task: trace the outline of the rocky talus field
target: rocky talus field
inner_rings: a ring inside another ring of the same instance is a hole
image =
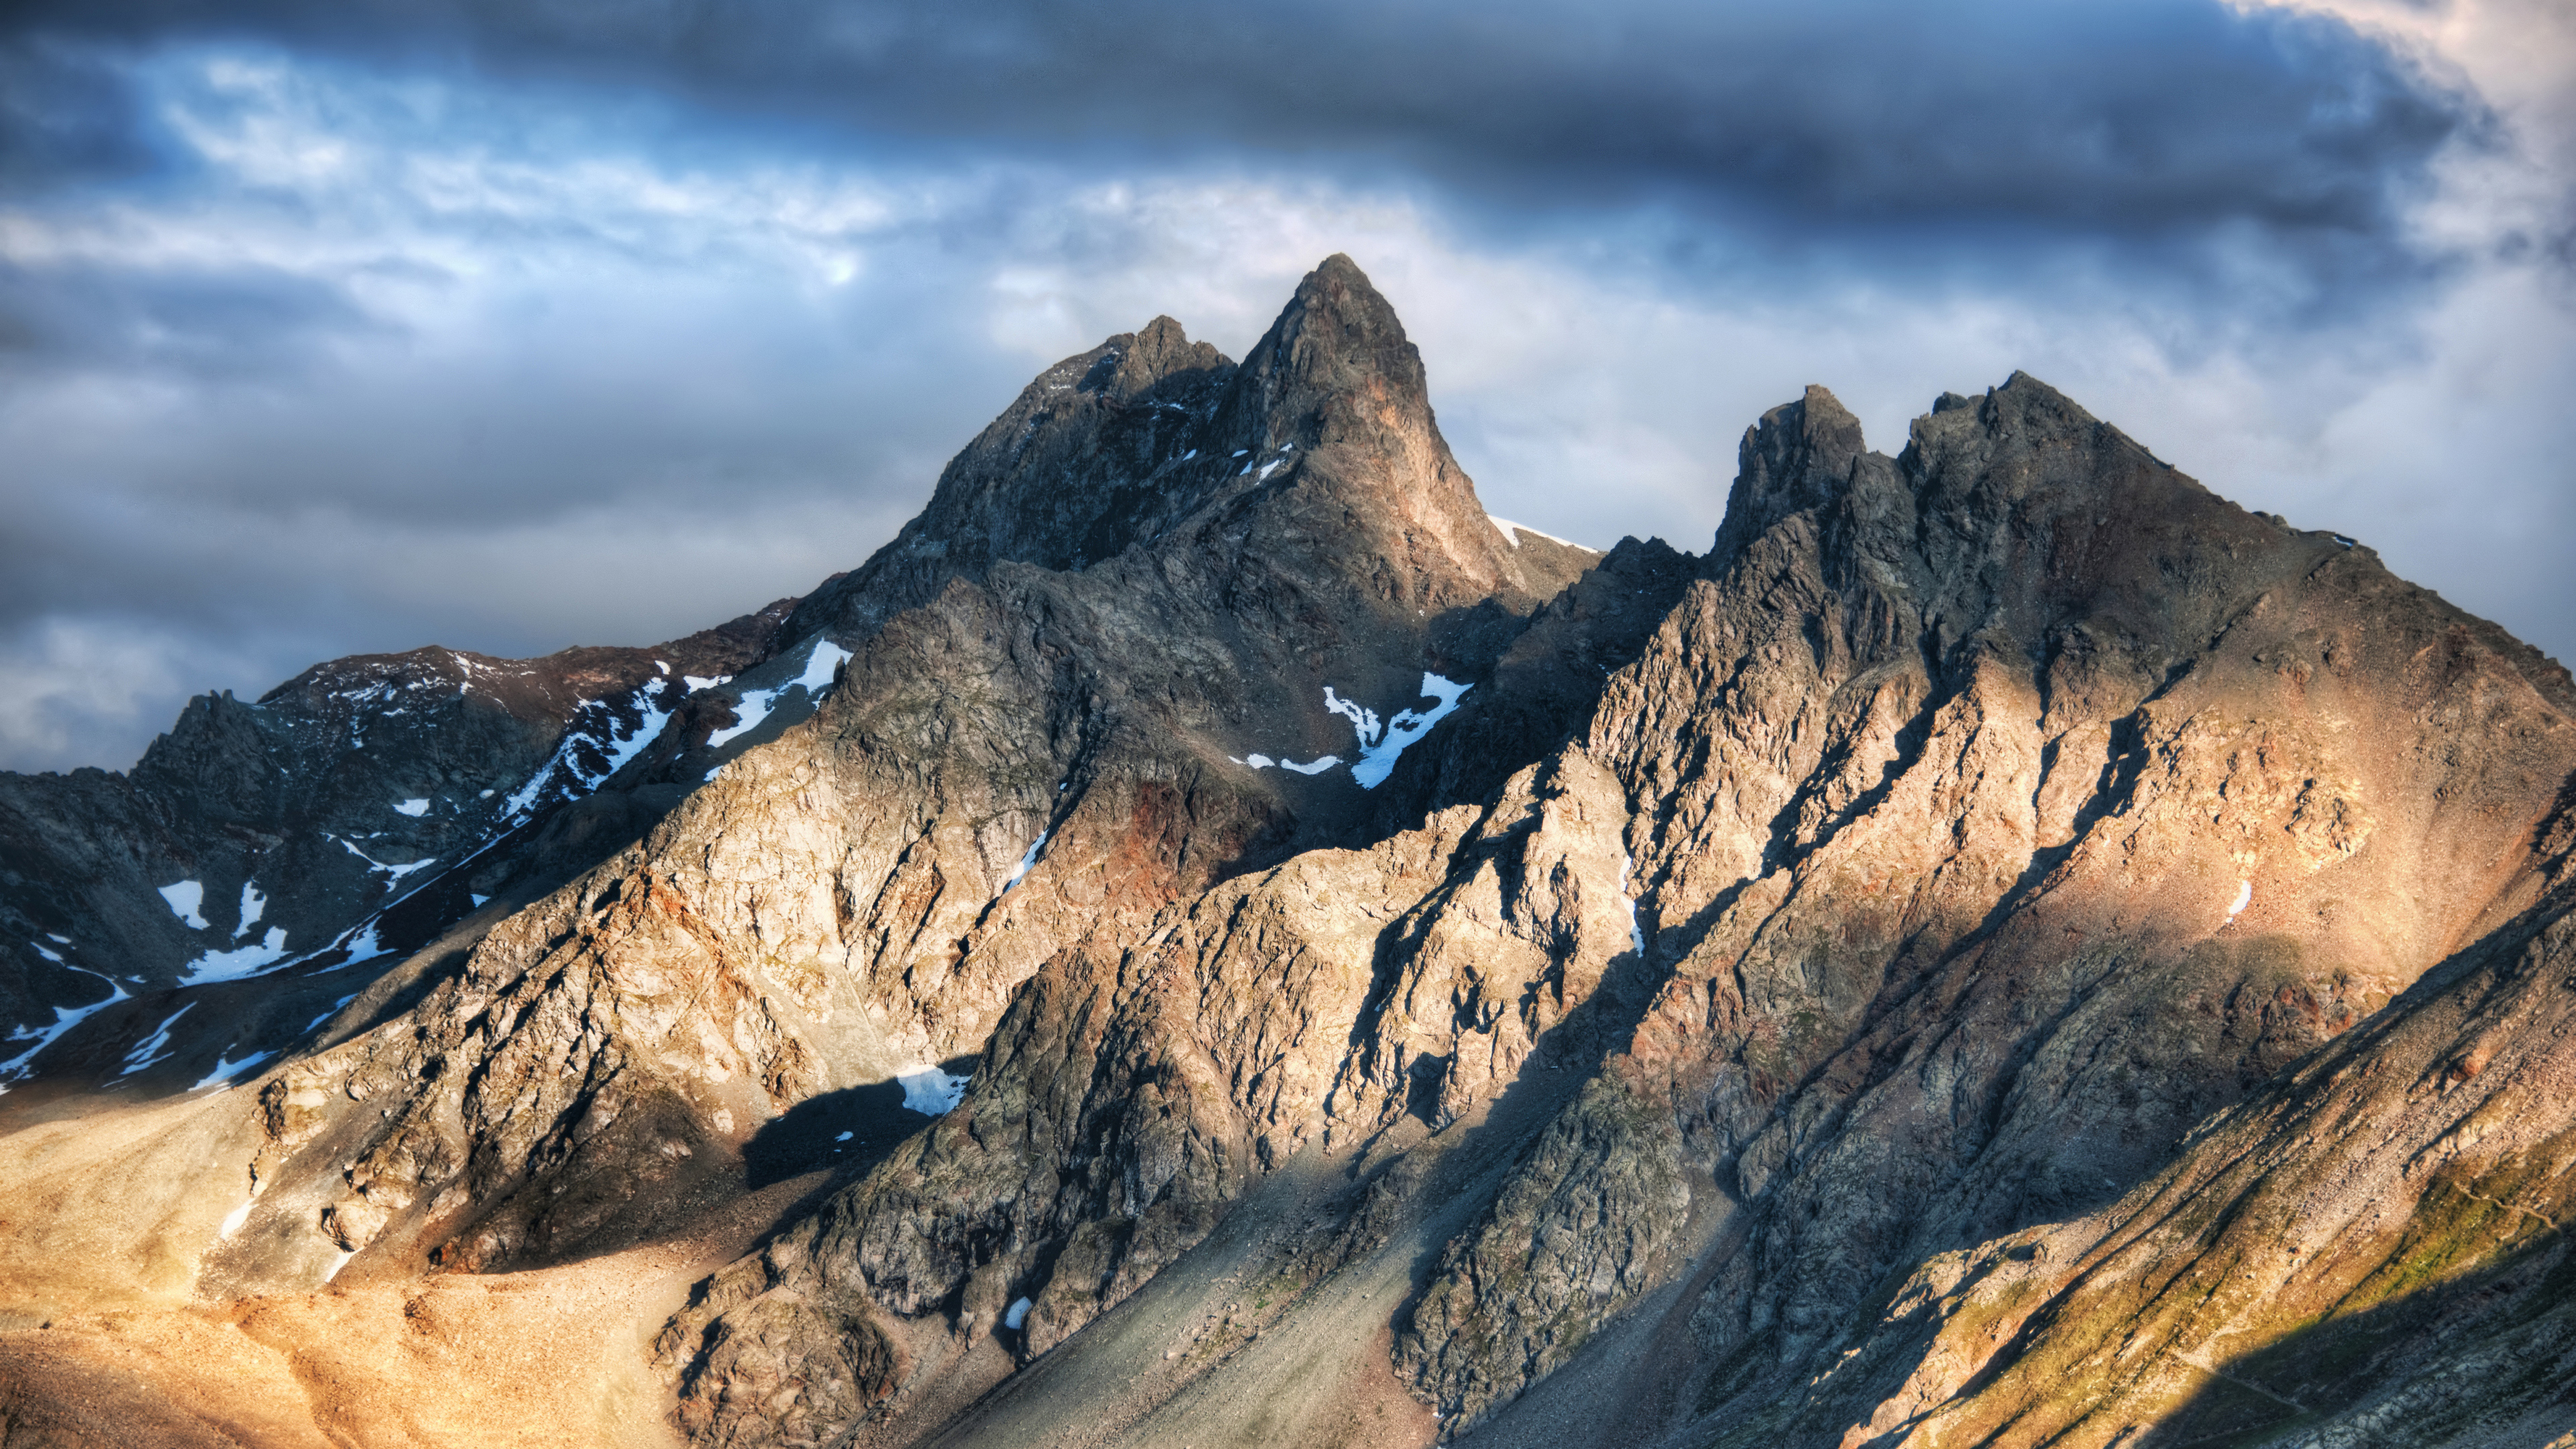
[[[1386,300],[1343,256],[1321,264],[1240,362],[1160,318],[1047,369],[946,467],[921,514],[854,570],[687,640],[512,661],[439,648],[325,663],[255,702],[204,696],[129,770],[0,781],[0,1445],[449,1446],[1934,1446],[2576,1446],[2576,680],[2534,649],[2389,574],[2365,543],[2236,507],[2032,377],[1936,401],[1892,457],[1820,386],[1757,420],[1706,552],[1625,539],[1605,555],[1487,516],[1436,426],[1420,359]]]

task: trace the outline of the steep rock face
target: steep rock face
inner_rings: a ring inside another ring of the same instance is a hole
[[[1896,460],[1862,450],[1856,423],[1820,389],[1753,429],[1716,552],[1666,585],[1674,605],[1633,663],[1611,673],[1583,735],[1491,796],[1346,860],[1315,854],[1050,959],[999,1023],[959,1111],[767,1252],[720,1275],[664,1338],[690,1425],[711,1444],[794,1442],[931,1403],[942,1360],[930,1323],[975,1339],[1026,1296],[1015,1353],[1045,1352],[1174,1260],[1293,1145],[1375,1140],[1408,1119],[1436,1132],[1562,1065],[1599,1073],[1557,1111],[1398,1318],[1395,1358],[1458,1433],[1575,1359],[1624,1308],[1679,1273],[1694,1181],[1735,1203],[1689,1306],[1701,1386],[1684,1418],[1733,1432],[1839,1443],[1841,1407],[1790,1407],[1916,1266],[2100,1204],[2175,1161],[2191,1126],[2384,1006],[2435,963],[2533,898],[2532,833],[2576,763],[2566,675],[2497,632],[2388,577],[2365,551],[2234,509],[2040,384],[2020,376],[1979,400],[1947,397]],[[912,1344],[857,1373],[842,1344]]]
[[[1819,390],[1753,431],[1709,581],[1694,588],[1638,665],[1613,682],[1583,748],[1628,784],[1650,952],[1664,981],[1611,1078],[1664,1111],[1743,1205],[1693,1319],[1711,1375],[1699,1408],[1760,1442],[1838,1442],[1840,1429],[1774,1414],[1843,1349],[1886,1283],[1927,1258],[2099,1205],[2172,1160],[2190,1126],[2406,990],[2425,970],[2530,901],[2533,830],[2576,764],[2567,674],[2498,632],[2389,577],[2366,552],[2227,506],[2043,386],[2021,376],[1981,400],[1946,398],[1898,460],[1858,451],[1857,427]],[[1532,1379],[1443,1352],[1444,1340],[1528,1317],[1543,1292],[1466,1271],[1481,1256],[1519,1259],[1524,1283],[1582,1279],[1589,1197],[1574,1193],[1565,1211],[1498,1212],[1451,1255],[1403,1349],[1443,1404],[1472,1423]],[[1537,1189],[1599,1171],[1589,1159],[1528,1168]]]
[[[127,1048],[191,998],[176,990],[291,969],[303,977],[421,944],[530,864],[531,824],[596,789],[688,691],[687,676],[724,677],[763,655],[793,601],[651,649],[578,648],[536,660],[505,660],[440,648],[331,661],[246,704],[224,694],[197,697],[128,774],[0,775],[0,928],[11,956],[0,976],[0,1002],[17,1027],[13,1074],[81,1075],[127,1064]],[[249,1051],[257,1027],[207,1037],[192,1017],[166,1046],[173,1071],[200,1072],[229,1046]]]
[[[1524,613],[1590,564],[1590,554],[1536,539],[1524,554],[1488,523],[1432,418],[1421,362],[1391,308],[1346,256],[1333,256],[1307,278],[1278,320],[1239,367],[1165,317],[1050,367],[945,468],[928,506],[862,567],[815,590],[789,625],[791,639],[823,629],[846,641],[865,636],[900,611],[930,603],[951,578],[980,582],[1004,562],[1069,573],[1159,541],[1182,522],[1235,499],[1231,527],[1213,541],[1238,557],[1237,603],[1263,603],[1274,593],[1353,588],[1388,613],[1473,608],[1497,594]],[[1297,496],[1293,506],[1246,509],[1240,504],[1276,478]],[[1394,551],[1348,548],[1354,532]],[[1240,621],[1245,634],[1264,632],[1257,613]],[[1329,605],[1318,622],[1340,622]]]
[[[683,1379],[683,1422],[714,1444],[790,1442],[845,1431],[870,1407],[897,1413],[935,1388],[950,1327],[968,1343],[1007,1328],[1016,1354],[1042,1354],[1100,1316],[1199,1240],[1253,1181],[1303,1150],[1380,1136],[1413,1109],[1447,1122],[1502,1093],[1526,1066],[1551,1071],[1597,1059],[1604,1042],[1587,1006],[1618,959],[1634,957],[1614,842],[1622,811],[1596,771],[1573,776],[1523,769],[1488,807],[1455,807],[1364,851],[1318,850],[1203,894],[1142,933],[1103,932],[1052,959],[1020,989],[979,1061],[961,1107],[763,1253],[720,1274],[662,1338],[666,1359]],[[876,1359],[872,1377],[844,1373],[849,1338],[925,1341],[924,1352]],[[822,1304],[838,1332],[799,1332]],[[1016,1298],[1030,1302],[1016,1325],[1001,1320]]]
[[[765,1124],[802,1102],[924,1072],[985,1044],[1018,985],[1079,942],[1140,938],[1172,903],[1314,844],[1364,834],[1376,800],[1352,769],[1356,721],[1322,707],[1346,693],[1385,747],[1430,673],[1475,682],[1587,553],[1516,550],[1485,519],[1432,423],[1416,357],[1383,300],[1339,257],[1316,271],[1247,363],[1230,370],[1163,323],[1050,370],[947,474],[924,520],[796,617],[835,621],[681,714],[632,768],[687,797],[645,840],[492,936],[406,1016],[295,1067],[273,1084],[259,1208],[214,1270],[233,1282],[300,1281],[351,1252],[359,1274],[542,1261],[649,1223],[655,1183],[719,1170]],[[1128,520],[1120,548],[1080,569],[1041,566],[1083,516]],[[1043,529],[996,522],[1035,497],[1070,508]],[[1070,459],[1122,481],[1064,501]],[[1418,799],[1430,786],[1396,756],[1382,790]]]
[[[1700,577],[1705,560],[1676,551],[1660,540],[1625,539],[1536,613],[1498,659],[1489,683],[1460,715],[1419,746],[1431,805],[1489,801],[1526,762],[1544,757],[1585,730],[1611,676],[1640,657],[1688,586]],[[1396,801],[1379,818],[1389,830],[1413,824],[1420,814],[1396,818]],[[1524,533],[1527,547],[1546,542]]]
[[[1138,333],[1117,335],[1044,371],[944,469],[928,506],[859,569],[828,581],[809,596],[790,627],[791,638],[826,629],[841,637],[864,636],[904,609],[929,603],[952,577],[981,581],[996,563],[1022,562],[1053,570],[1075,569],[1115,554],[1132,538],[1149,536],[1197,500],[1156,484],[1178,482],[1169,465],[1187,458],[1235,367],[1206,342],[1189,342],[1179,323],[1160,316]],[[1201,488],[1227,475],[1211,466],[1184,475]]]
[[[1779,1416],[1821,1440],[1829,1426],[1864,1425],[1871,1442],[2268,1443],[2303,1446],[2552,1443],[2576,1427],[2565,1391],[2576,1350],[2567,1223],[2576,1132],[2565,1107],[2576,1073],[2570,1042],[2576,938],[2565,871],[2570,835],[2563,812],[2543,839],[2544,899],[2429,973],[2392,1008],[2195,1130],[2176,1162],[2100,1210],[1929,1258],[1898,1287],[1877,1321],[1853,1333],[1855,1350]]]

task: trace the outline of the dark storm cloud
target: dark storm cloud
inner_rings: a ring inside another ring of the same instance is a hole
[[[83,264],[23,267],[0,260],[0,370],[37,361],[51,367],[177,370],[212,377],[287,371],[309,364],[317,346],[333,338],[379,326],[338,287],[317,279],[267,267],[132,269]]]
[[[65,181],[85,183],[149,174],[164,160],[145,106],[123,71],[96,54],[19,32],[0,40],[0,185],[22,193]]]
[[[646,86],[736,115],[831,125],[934,149],[1001,144],[1061,158],[1107,149],[1185,159],[1253,148],[1281,157],[1431,175],[1504,209],[1652,203],[1718,209],[1740,225],[1956,239],[1988,248],[2027,229],[2156,244],[2247,226],[2340,268],[2367,270],[2396,258],[2392,202],[2442,143],[2478,121],[2475,109],[2337,23],[2309,17],[2243,14],[2203,0],[2087,5],[2025,0],[1934,6],[1874,0],[1796,6],[1311,3],[1230,8],[1173,0],[1114,0],[1079,7],[998,0],[911,6],[772,3],[252,3],[209,23],[198,7],[85,1],[21,10],[23,33],[144,44],[170,36],[264,38],[402,66],[468,59],[491,74]]]

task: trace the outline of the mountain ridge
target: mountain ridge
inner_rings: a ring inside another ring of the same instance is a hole
[[[2576,682],[2540,653],[2389,574],[2367,547],[2236,507],[2033,377],[1937,399],[1892,458],[1819,386],[1746,429],[1724,521],[1704,556],[1630,539],[1602,556],[1494,525],[1439,434],[1418,354],[1364,274],[1339,255],[1315,269],[1241,364],[1160,319],[1048,368],[945,469],[926,509],[869,560],[786,609],[732,678],[661,702],[542,812],[502,897],[421,922],[427,939],[243,1091],[55,1122],[0,1136],[0,1176],[41,1200],[0,1247],[0,1310],[58,1325],[0,1331],[0,1385],[42,1363],[162,1416],[207,1401],[179,1367],[117,1369],[97,1302],[166,1321],[295,1300],[312,1316],[261,1331],[365,1384],[399,1376],[330,1328],[370,1302],[485,1304],[463,1285],[582,1283],[582,1264],[661,1262],[622,1306],[609,1400],[701,1445],[1074,1443],[1745,1444],[2526,1442],[2570,1431],[2564,1186]],[[123,1223],[107,1285],[83,1284],[44,1254],[105,1232]]]

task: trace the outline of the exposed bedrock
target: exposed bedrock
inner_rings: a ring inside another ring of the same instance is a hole
[[[2172,1161],[2192,1127],[2387,1005],[2425,972],[2528,908],[2543,880],[2534,835],[2576,762],[2567,674],[2497,631],[2388,576],[2368,553],[2228,506],[2041,385],[2021,376],[1979,401],[1945,399],[1897,460],[1859,452],[1850,418],[1815,389],[1752,432],[1710,580],[1686,598],[1642,661],[1613,682],[1584,747],[1628,784],[1647,937],[1663,983],[1612,1075],[1671,1111],[1696,1163],[1742,1204],[1692,1317],[1706,1381],[1695,1412],[1766,1442],[1834,1442],[1876,1408],[1831,1397],[1811,1414],[1778,1416],[1870,1331],[1877,1308],[1916,1264],[2108,1204]],[[1521,1281],[1580,1277],[1550,1242],[1591,1250],[1596,1199],[1573,1187],[1594,1164],[1532,1165],[1559,1211],[1498,1211],[1431,1290],[1440,1332],[1499,1332],[1539,1295],[1474,1267],[1530,1243]],[[1487,1359],[1447,1355],[1418,1315],[1410,1339],[1427,1388],[1471,1423],[1518,1386]]]
[[[1327,688],[1368,705],[1381,735],[1421,699],[1425,674],[1484,684],[1531,614],[1593,556],[1511,544],[1487,522],[1433,426],[1412,348],[1365,278],[1339,258],[1318,270],[1246,364],[1228,365],[1163,322],[1050,370],[945,475],[930,510],[848,586],[827,586],[788,626],[823,620],[817,643],[788,642],[705,710],[681,714],[632,769],[688,793],[646,838],[492,933],[413,1012],[300,1063],[270,1085],[272,1140],[259,1165],[261,1205],[220,1266],[242,1284],[355,1255],[350,1274],[543,1262],[647,1229],[652,1201],[732,1165],[754,1131],[800,1102],[952,1063],[985,1047],[1017,986],[1082,943],[1137,942],[1176,903],[1325,841],[1365,838],[1380,801],[1353,780],[1354,723],[1323,708]],[[1033,528],[1022,515],[1085,466],[1119,478],[1147,469],[1105,560],[1050,555],[1077,520]],[[1398,760],[1387,795],[1428,799],[1431,768]],[[1310,774],[1258,766],[1266,751],[1288,760],[1340,759]]]
[[[1582,735],[1493,795],[1353,857],[1319,852],[1052,961],[1020,989],[958,1113],[758,1261],[729,1270],[667,1337],[696,1427],[725,1444],[832,1431],[855,1403],[763,1409],[804,1376],[792,1337],[763,1332],[760,1364],[690,1352],[820,1295],[898,1331],[928,1314],[971,1336],[1027,1296],[1025,1355],[1062,1339],[1184,1249],[1285,1145],[1354,1143],[1408,1115],[1437,1130],[1534,1070],[1597,1069],[1448,1248],[1399,1319],[1396,1358],[1458,1433],[1565,1364],[1620,1310],[1672,1275],[1693,1181],[1738,1203],[1691,1311],[1707,1423],[1767,1423],[1863,1333],[1892,1287],[1922,1262],[2100,1207],[2174,1161],[2190,1129],[2402,994],[2426,970],[2528,904],[2539,883],[2531,843],[2571,766],[2566,675],[2498,632],[2389,577],[2366,551],[2235,509],[2025,376],[1978,400],[1945,399],[1899,459],[1863,452],[1850,416],[1818,389],[1753,430],[1719,545],[1634,661],[1612,674]],[[863,1393],[900,1413],[907,1381],[891,1367]]]

